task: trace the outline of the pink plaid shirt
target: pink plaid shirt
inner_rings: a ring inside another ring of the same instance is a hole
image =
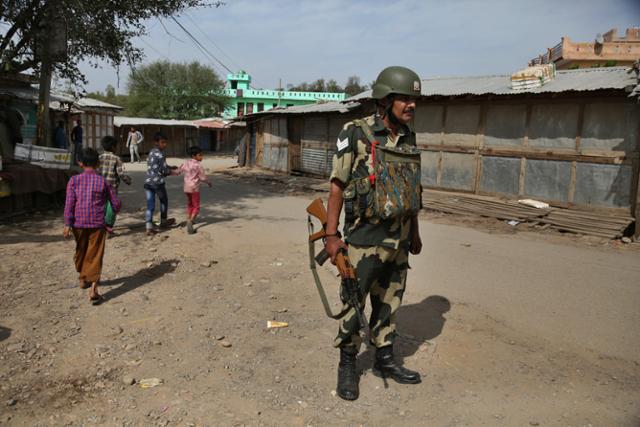
[[[105,224],[104,221],[106,201],[110,200],[114,211],[118,212],[121,206],[121,202],[116,196],[112,187],[106,182],[105,178],[98,174],[95,170],[87,169],[81,174],[71,177],[67,185],[65,206],[64,213],[64,221],[66,226],[76,228],[104,228]]]
[[[190,193],[199,192],[199,187],[201,182],[208,182],[205,171],[200,162],[194,159],[189,159],[179,167],[176,172],[177,174],[184,173],[184,193]]]

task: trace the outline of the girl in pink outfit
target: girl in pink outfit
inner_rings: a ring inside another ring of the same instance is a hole
[[[203,153],[201,148],[196,146],[191,146],[188,151],[192,158],[181,165],[176,172],[176,174],[184,174],[184,191],[187,198],[187,230],[189,235],[194,233],[193,223],[200,210],[200,196],[199,187],[202,182],[206,183],[211,188],[211,184],[207,179],[204,168],[201,164],[203,157]]]

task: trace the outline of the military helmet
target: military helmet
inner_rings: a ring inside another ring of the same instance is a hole
[[[378,76],[372,88],[372,97],[375,99],[381,99],[390,94],[397,94],[413,96],[419,96],[421,93],[421,81],[419,76],[413,71],[405,67],[399,66],[392,66],[384,69]]]

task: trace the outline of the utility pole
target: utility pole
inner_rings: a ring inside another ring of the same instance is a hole
[[[282,85],[281,78],[279,79],[278,96],[278,107],[282,106],[281,105],[281,99]]]

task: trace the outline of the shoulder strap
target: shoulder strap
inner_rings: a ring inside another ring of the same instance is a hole
[[[379,143],[374,136],[371,129],[364,119],[357,119],[353,121],[354,125],[360,128],[363,132],[368,142],[371,147],[371,169],[375,171],[376,151],[376,147],[380,144]],[[375,172],[368,176],[371,185],[375,185]]]
[[[365,120],[359,119],[357,119],[353,121],[354,125],[360,128],[363,132],[369,143],[372,144],[377,141],[371,129]]]

